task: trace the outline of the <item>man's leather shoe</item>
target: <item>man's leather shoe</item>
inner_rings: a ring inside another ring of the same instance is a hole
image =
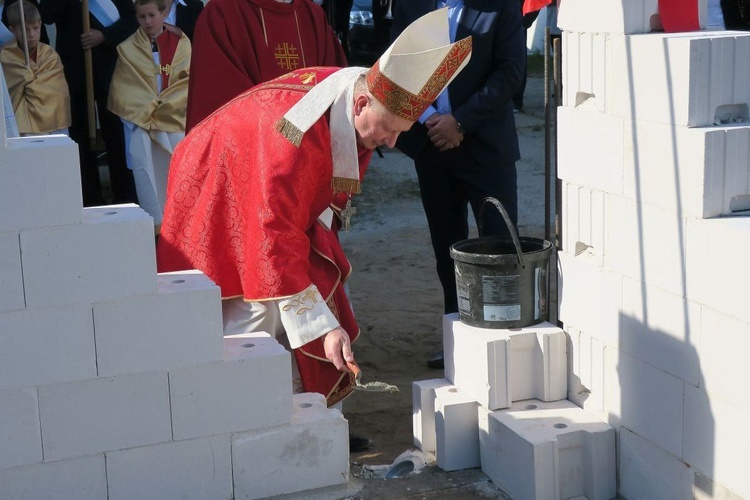
[[[431,355],[427,360],[427,367],[435,369],[444,369],[444,356],[443,349]]]
[[[350,453],[360,452],[369,449],[371,442],[368,438],[366,438],[352,434],[349,434],[349,447]]]

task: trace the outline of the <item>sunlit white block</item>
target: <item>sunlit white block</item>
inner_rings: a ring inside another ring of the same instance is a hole
[[[608,80],[611,76],[613,63],[619,62],[612,59],[611,37],[603,33],[591,32],[574,32],[564,31],[562,35],[562,52],[566,55],[562,59],[562,105],[569,109],[584,110],[588,113],[597,113],[605,117],[609,111],[610,105],[612,83]],[[616,126],[617,120],[601,118],[599,122],[611,122]],[[601,138],[602,128],[596,133],[593,137]],[[593,145],[589,142],[586,149],[592,149]],[[585,140],[580,135],[577,140]]]
[[[605,422],[608,418],[607,407],[608,384],[617,378],[616,364],[609,355],[608,348],[600,339],[572,327],[566,326],[566,332],[568,336],[568,400]]]
[[[167,373],[151,372],[107,378],[100,378],[39,387],[38,392],[44,455],[45,461],[50,461],[170,441],[172,437]]]
[[[423,451],[435,453],[437,449],[435,433],[435,406],[436,390],[445,387],[453,385],[447,379],[433,379],[432,380],[416,381],[412,383],[413,411],[413,433],[414,445]]]
[[[611,87],[608,91],[608,113],[641,122],[655,122],[680,126],[699,127],[714,125],[720,120],[725,122],[739,119],[747,122],[750,117],[748,110],[750,103],[750,88],[746,79],[750,69],[750,34],[727,31],[721,32],[658,33],[610,38],[612,59],[612,73],[607,77]]]
[[[52,500],[107,500],[107,477],[105,467],[105,459],[103,454],[24,466],[0,471],[0,490],[3,500],[47,499]]]
[[[460,322],[457,313],[444,316],[444,351],[446,362],[445,377],[478,403],[490,409],[506,408],[514,401],[535,398],[550,401],[565,399],[567,391],[566,377],[567,367],[565,334],[562,330],[546,322],[530,327],[510,330],[473,327]]]
[[[298,492],[305,490],[345,484],[349,477],[349,456],[348,423],[337,409],[327,409],[324,397],[316,392],[293,395],[293,415],[291,423],[262,430],[232,435],[232,448],[233,477],[235,488],[235,498],[252,499]]]
[[[0,233],[0,312],[15,310],[24,308],[25,304],[19,237],[19,233],[12,231],[4,231]]]
[[[685,414],[684,451],[683,460],[698,471],[724,485],[742,498],[750,498],[750,480],[744,458],[750,438],[750,429],[747,424],[750,417],[750,411],[746,408],[741,408],[699,388],[685,384]]]
[[[623,196],[640,202],[666,209],[685,217],[704,218],[750,210],[750,125],[734,125],[691,128],[639,121],[635,122],[627,121],[625,128],[625,156],[623,174]]]
[[[96,358],[91,307],[77,305],[57,308],[27,309],[0,313],[0,390],[11,388],[55,383],[96,377]]]
[[[82,219],[82,202],[78,148],[74,141],[65,136],[60,135],[8,139],[6,149],[0,148],[0,222],[0,231],[24,229],[47,226],[54,226],[80,223]]]
[[[224,433],[244,431],[288,423],[292,416],[292,390],[290,354],[274,339],[265,334],[245,334],[225,338],[225,343],[245,345],[237,350],[232,358],[228,356],[222,361],[173,369],[169,373],[173,429],[174,438],[178,440]]]
[[[106,453],[107,478],[109,495],[108,500],[157,499],[233,499],[230,435],[218,436],[165,443]]]
[[[563,249],[577,258],[600,266],[604,265],[605,237],[605,196],[603,192],[586,187],[563,182],[562,187],[562,210],[561,215],[562,225]]]
[[[0,391],[0,451],[0,469],[41,462],[42,458],[41,438],[38,405],[36,388],[25,388],[4,391]]]
[[[619,342],[618,336],[622,301],[622,275],[574,256],[566,251],[558,251],[558,317],[565,325],[574,327],[599,339],[606,345],[617,346]]]
[[[673,211],[608,194],[605,199],[606,220],[605,227],[610,228],[605,239],[605,266],[615,272],[641,281],[650,286],[658,287],[677,295],[685,295],[685,281],[687,235],[686,231],[688,219]]]
[[[479,404],[466,393],[454,386],[447,386],[436,389],[435,408],[436,421],[435,426],[436,431],[437,465],[445,471],[461,470],[480,466],[478,418],[477,411]]]
[[[21,251],[27,307],[44,307],[80,303],[88,303],[129,296],[156,292],[156,268],[152,218],[136,205],[86,208],[83,212],[83,223],[63,226],[34,229],[21,232]]]
[[[623,427],[620,429],[619,458],[621,494],[630,500],[664,499],[669,498],[693,498],[693,471],[683,461],[659,448],[649,441]]]
[[[560,3],[557,24],[561,30],[577,32],[606,33],[647,33],[651,31],[650,19],[658,12],[658,0],[570,0]]]
[[[545,500],[584,497],[590,500],[608,500],[616,496],[616,457],[614,429],[568,401],[546,402],[528,400],[512,404],[510,409],[491,412],[484,408],[479,408],[479,417],[482,469],[498,486],[515,498]]]
[[[93,305],[98,370],[99,376],[108,376],[126,373],[166,370],[182,366],[222,360],[222,323],[220,289],[200,271],[185,271],[158,275],[158,293],[121,298],[108,302],[98,302]]]
[[[594,191],[618,194],[622,192],[624,129],[623,131],[624,120],[620,117],[612,116],[581,106],[577,108],[562,106],[557,108],[558,160],[557,174],[559,178],[571,184],[589,188]]]
[[[750,217],[737,217],[703,220],[689,219],[687,223],[686,251],[687,269],[687,297],[691,300],[704,304],[721,313],[735,317],[746,323],[750,323],[750,308],[745,299],[750,288],[750,267],[746,265],[747,255],[745,251],[750,243]]]

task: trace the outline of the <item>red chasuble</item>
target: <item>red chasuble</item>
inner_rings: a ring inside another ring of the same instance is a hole
[[[342,285],[352,270],[343,252],[335,229],[327,230],[316,218],[335,201],[341,203],[341,195],[334,196],[332,189],[332,159],[328,116],[324,115],[304,136],[298,149],[272,127],[313,85],[334,72],[338,68],[305,68],[258,86],[238,96],[198,125],[176,148],[171,162],[166,204],[157,252],[158,270],[164,272],[196,268],[201,270],[220,286],[223,299],[240,296],[251,302],[294,296],[314,283],[353,342],[359,336],[359,329]],[[353,377],[338,371],[325,357],[322,338],[294,350],[305,391],[324,394],[330,406],[345,397],[353,390]],[[373,152],[362,149],[359,160],[360,179]]]
[[[234,97],[256,85],[305,66],[327,66],[346,67],[347,63],[341,44],[327,23],[324,11],[312,2],[297,0],[288,5],[272,0],[210,0],[197,20],[193,42],[186,127],[188,131],[207,116]]]

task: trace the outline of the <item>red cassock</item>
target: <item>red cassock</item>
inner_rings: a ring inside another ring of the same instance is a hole
[[[334,72],[338,68],[305,68],[253,88],[234,99],[221,110],[199,124],[176,148],[171,162],[164,216],[157,252],[158,270],[162,272],[198,268],[220,286],[222,298],[241,297],[251,302],[293,296],[314,283],[353,342],[359,336],[359,329],[342,285],[352,270],[339,242],[336,228],[329,230],[316,219],[332,203],[340,207],[342,195],[335,196],[331,187],[332,163],[328,114],[322,116],[303,137],[300,147],[294,147],[273,125],[316,83]],[[338,371],[325,357],[321,338],[294,350],[305,391],[324,393],[330,405],[346,397],[353,389],[353,377]],[[372,152],[361,149],[359,158],[360,178],[364,174]]]
[[[326,21],[325,12],[311,1],[297,1],[287,4],[271,0],[212,0],[205,7],[197,21],[193,42],[187,114],[186,131],[190,130],[207,116],[234,97],[256,85],[270,80],[291,71],[308,66],[344,67],[348,65],[341,44]]]

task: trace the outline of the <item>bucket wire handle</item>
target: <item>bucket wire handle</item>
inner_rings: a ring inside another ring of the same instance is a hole
[[[483,222],[483,215],[485,207],[488,203],[493,204],[498,210],[502,216],[508,228],[516,250],[520,267],[524,267],[523,253],[519,239],[514,225],[511,220],[509,215],[501,203],[496,199],[492,197],[486,197],[484,200],[479,212],[478,229],[479,235],[482,236]]]

